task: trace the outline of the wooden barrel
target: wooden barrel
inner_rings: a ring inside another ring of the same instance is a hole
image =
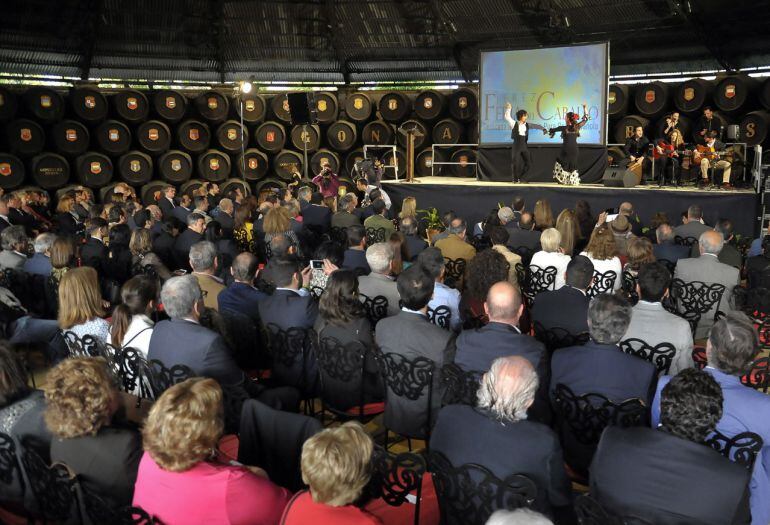
[[[78,156],[88,151],[90,140],[90,136],[88,128],[79,121],[71,120],[63,120],[51,127],[52,138],[54,146],[57,152],[67,156],[74,157]]]
[[[328,124],[338,119],[339,109],[338,102],[335,93],[327,92],[318,92],[314,94],[316,108],[317,120],[320,124]]]
[[[383,164],[389,166],[398,165],[398,176],[399,180],[403,180],[406,176],[406,157],[404,151],[397,149],[396,152],[395,159],[392,150],[388,150],[382,157]],[[389,168],[383,170],[383,180],[395,180],[395,173],[393,169]]]
[[[208,122],[215,123],[219,123],[225,121],[229,113],[229,100],[225,95],[216,91],[211,90],[200,94],[195,100],[195,106],[199,115]]]
[[[256,92],[246,94],[242,94],[234,100],[233,105],[238,116],[243,118],[243,121],[248,124],[255,124],[263,122],[265,118],[267,109],[267,104],[264,97]]]
[[[378,109],[382,119],[388,122],[399,123],[408,117],[412,109],[412,104],[410,99],[406,93],[402,91],[395,91],[384,94],[381,98],[378,105]]]
[[[348,95],[345,99],[344,104],[345,112],[349,120],[356,122],[366,122],[371,116],[373,108],[372,102],[370,98],[366,93],[361,92],[357,92]]]
[[[217,142],[221,149],[229,153],[240,153],[242,149],[247,147],[248,143],[248,131],[245,126],[241,126],[240,122],[233,120],[229,120],[218,126],[216,133]]]
[[[261,150],[270,153],[276,153],[282,150],[286,142],[287,138],[284,126],[277,122],[269,121],[260,125],[255,132],[255,139],[257,144]]]
[[[0,86],[0,122],[13,119],[16,115],[18,107],[18,100],[16,94],[5,87]]]
[[[210,131],[208,125],[196,120],[186,120],[179,124],[177,128],[177,139],[180,146],[186,151],[193,153],[200,153],[208,149],[211,139]]]
[[[613,142],[622,144],[629,138],[633,136],[634,130],[637,126],[642,126],[645,131],[645,135],[650,135],[650,120],[644,117],[636,115],[627,115],[618,121],[613,132]]]
[[[478,120],[473,120],[468,123],[466,127],[466,139],[467,143],[472,144],[478,144],[479,140],[479,125]]]
[[[680,111],[686,113],[694,113],[699,112],[706,103],[710,96],[714,85],[709,81],[698,78],[694,78],[685,81],[677,86],[674,97],[674,103],[676,108]]]
[[[137,139],[139,144],[143,150],[151,154],[156,155],[160,154],[168,150],[171,145],[171,131],[166,124],[158,120],[151,120],[141,124],[137,129]]]
[[[102,121],[108,117],[109,106],[106,97],[96,87],[84,86],[72,88],[69,94],[69,103],[73,114],[81,121],[88,123],[96,123]]]
[[[332,171],[336,174],[340,174],[340,158],[338,154],[327,149],[321,149],[313,154],[310,160],[310,169],[313,175],[314,174],[320,173],[322,164],[328,163]]]
[[[241,179],[235,178],[231,178],[220,184],[219,183],[221,195],[226,195],[229,191],[234,190],[240,187],[242,195],[247,196],[251,194],[251,189],[248,183]]]
[[[127,122],[134,123],[142,122],[148,118],[150,108],[148,100],[144,93],[136,90],[124,90],[113,95],[113,106],[118,116],[123,120]]]
[[[157,165],[160,176],[164,181],[173,184],[180,184],[186,182],[191,178],[193,171],[193,164],[191,156],[185,152],[177,150],[170,150],[159,157]]]
[[[467,122],[478,117],[478,105],[476,93],[472,90],[467,88],[462,88],[452,92],[449,97],[449,112],[452,117],[462,122]]]
[[[14,155],[7,153],[0,153],[0,187],[5,190],[14,189],[22,185],[25,179],[25,167],[23,161]]]
[[[722,114],[718,112],[714,111],[713,114],[713,118],[714,122],[712,126],[712,130],[718,132],[722,129],[726,130],[729,123],[728,119]],[[703,138],[700,134],[701,129],[697,129],[697,120],[693,125],[691,137],[696,142],[703,143]]]
[[[629,102],[629,86],[625,84],[612,84],[609,86],[608,97],[608,115],[612,118],[619,118],[624,116],[627,114]]]
[[[430,122],[440,118],[444,111],[446,103],[444,95],[434,90],[427,90],[418,94],[415,100],[414,107],[414,112],[421,120]]]
[[[260,180],[266,176],[269,165],[267,155],[258,149],[253,148],[245,150],[244,155],[238,155],[235,164],[238,174],[242,178],[249,181],[255,181]]]
[[[100,188],[110,183],[112,179],[114,169],[113,164],[109,157],[101,153],[95,152],[87,152],[77,158],[75,164],[77,177],[80,183],[90,188]]]
[[[24,157],[33,156],[39,154],[44,148],[46,141],[45,133],[43,129],[37,122],[27,119],[17,119],[6,124],[6,131],[7,143],[10,151],[15,154]]]
[[[748,146],[752,146],[766,143],[770,133],[770,112],[766,111],[754,111],[746,114],[740,122],[740,141],[745,142]]]
[[[62,119],[64,112],[64,101],[61,95],[56,91],[50,88],[40,86],[36,86],[27,90],[24,94],[24,101],[29,114],[33,116],[36,120],[46,123],[52,123]]]
[[[686,116],[680,114],[678,127],[682,134],[682,139],[686,142],[691,134],[692,128],[692,121]],[[669,114],[666,114],[658,119],[653,127],[654,133],[648,138],[653,139],[662,138],[667,125],[666,119]]]
[[[357,138],[357,129],[354,123],[344,120],[340,120],[331,124],[327,129],[326,135],[329,146],[336,151],[341,152],[349,151],[356,144]]]
[[[358,148],[351,151],[345,156],[344,163],[344,175],[345,175],[351,178],[355,177],[354,167],[356,163],[364,159],[363,148]]]
[[[107,120],[98,126],[95,130],[95,135],[96,141],[100,150],[114,156],[118,156],[127,152],[131,147],[132,139],[131,132],[127,125],[120,121],[114,120]]]
[[[363,127],[362,134],[362,142],[367,145],[387,145],[394,144],[396,131],[395,125],[386,122],[382,120],[376,120],[368,123]]]
[[[641,84],[636,87],[634,100],[636,109],[639,114],[645,117],[654,117],[659,115],[667,109],[669,102],[669,85],[662,82],[649,82],[651,83]]]
[[[148,183],[153,177],[153,159],[145,153],[138,151],[131,151],[118,158],[118,173],[121,180],[133,186],[138,186]]]
[[[414,127],[418,130],[421,136],[416,136],[414,140],[414,148],[416,152],[421,149],[426,145],[430,144],[431,137],[425,124],[418,120],[412,119],[413,120],[408,120],[401,124],[400,129],[408,129]],[[407,136],[399,131],[398,131],[396,135],[398,145],[406,149]]]
[[[193,199],[193,194],[203,186],[204,181],[200,179],[192,179],[180,185],[177,196],[187,195]]]
[[[753,78],[746,75],[731,75],[720,80],[716,85],[713,96],[715,106],[721,111],[725,113],[736,113],[741,111],[748,106],[747,102],[750,102],[757,87],[757,83]]]
[[[416,155],[415,160],[415,176],[422,177],[431,176],[431,170],[434,160],[438,162],[444,161],[445,157],[443,153],[437,150],[434,156],[431,148],[425,148]],[[438,176],[442,174],[444,165],[438,164],[433,167],[433,175]]]
[[[268,177],[254,184],[254,194],[261,197],[261,193],[270,192],[274,189],[286,188],[286,182],[274,177]]]
[[[270,103],[271,112],[276,119],[284,123],[292,123],[289,103],[286,93],[276,94],[271,100]]]
[[[301,175],[303,172],[303,155],[293,150],[281,150],[273,159],[273,169],[276,175],[281,179],[290,181],[294,172],[294,167]]]
[[[475,163],[477,158],[475,150],[468,148],[461,148],[454,152],[450,158],[450,162],[456,162],[460,164],[456,165],[447,166],[450,168],[449,173],[454,176],[467,178],[471,177],[476,178],[476,165],[471,163]]]
[[[461,142],[462,138],[463,126],[454,119],[448,118],[440,121],[435,124],[431,133],[433,144],[457,144]]]
[[[64,186],[68,183],[70,174],[70,165],[66,158],[60,155],[53,153],[47,152],[32,158],[31,171],[33,182],[38,186],[46,190],[53,190],[58,189]]]
[[[212,182],[222,182],[231,176],[231,161],[229,155],[219,150],[210,149],[198,157],[198,176],[207,181]]]
[[[187,110],[187,98],[180,92],[172,90],[159,90],[154,93],[152,99],[155,112],[159,117],[169,122],[177,122],[184,118]]]
[[[142,186],[139,192],[142,203],[145,207],[151,205],[157,205],[163,195],[163,190],[167,184],[166,182],[158,180],[154,180]]]
[[[759,89],[758,94],[759,102],[765,109],[770,110],[770,77],[767,77],[762,83]],[[0,108],[0,120],[3,120],[2,113],[3,113],[1,105]],[[0,97],[2,94],[0,91]]]
[[[321,133],[318,125],[297,125],[292,128],[290,134],[291,142],[294,148],[303,153],[306,146],[308,153],[316,152],[319,149],[321,140]]]

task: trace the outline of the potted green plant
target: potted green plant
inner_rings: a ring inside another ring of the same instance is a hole
[[[432,237],[444,230],[444,225],[438,211],[435,207],[422,210],[417,210],[418,216],[421,221],[424,221],[427,232],[428,241],[432,243]]]

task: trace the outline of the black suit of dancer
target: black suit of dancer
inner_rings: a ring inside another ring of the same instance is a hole
[[[513,143],[511,152],[512,181],[517,182],[526,181],[526,175],[531,164],[531,156],[528,150],[528,136],[530,128],[542,130],[545,134],[545,128],[541,125],[525,122],[521,123],[521,118],[528,114],[523,110],[519,110],[516,115],[517,120],[513,120],[511,116],[511,107],[507,104],[504,117],[512,129],[511,136]]]
[[[578,166],[578,149],[577,140],[580,135],[580,130],[588,120],[587,108],[583,106],[584,116],[579,121],[577,114],[570,112],[566,115],[567,125],[549,129],[548,132],[552,138],[556,132],[560,132],[563,142],[561,150],[557,159],[565,171],[570,172],[577,170]]]

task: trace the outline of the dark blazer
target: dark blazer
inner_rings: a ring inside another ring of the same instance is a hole
[[[672,243],[674,242],[669,241],[661,244],[653,244],[653,252],[657,260],[664,259],[674,263],[681,259],[690,257],[690,248]]]
[[[181,206],[178,206],[172,210],[171,209],[171,214],[181,221],[186,224],[187,217],[192,211],[192,209],[185,208]]]
[[[9,218],[11,223],[15,225],[20,225],[24,227],[28,236],[33,236],[33,230],[37,229],[39,226],[38,222],[35,216],[22,210],[15,208],[9,208]]]
[[[543,292],[537,295],[531,314],[532,321],[542,324],[545,329],[560,327],[575,335],[588,331],[587,321],[590,298],[579,290],[570,286],[564,286],[558,290]]]
[[[309,204],[301,210],[304,225],[309,226],[317,226],[325,231],[330,230],[332,214],[331,210],[327,207],[319,205]]]
[[[53,220],[57,226],[57,231],[59,235],[66,236],[75,236],[82,232],[83,228],[83,224],[77,221],[71,213],[64,212],[66,213],[57,213]]]
[[[411,261],[414,261],[420,253],[428,247],[428,243],[424,240],[416,235],[405,235],[405,242],[407,247],[408,253],[411,258]]]
[[[163,194],[157,203],[162,213],[164,218],[170,217],[174,210],[177,206],[176,201],[172,204]]]
[[[228,238],[232,238],[234,226],[234,219],[232,215],[222,212],[221,212],[216,215],[215,220],[219,222],[223,230],[224,236]]]
[[[707,446],[676,437],[664,431],[642,427],[623,428],[610,426],[604,432],[591,466],[590,489],[591,495],[612,513],[621,516],[639,516],[656,525],[681,524],[750,524],[749,495],[748,485],[750,471],[738,464],[732,462]]]
[[[456,345],[457,349],[454,362],[465,370],[489,371],[493,361],[499,357],[514,356],[520,356],[526,358],[535,369],[547,364],[543,359],[545,349],[542,343],[527,335],[523,335],[515,328],[507,324],[495,322],[490,322],[481,328],[462,331],[457,338]]]
[[[564,468],[562,452],[557,435],[547,426],[526,420],[502,423],[490,415],[487,411],[465,405],[451,405],[441,409],[430,442],[430,450],[442,453],[456,467],[470,463],[478,464],[492,471],[497,478],[504,479],[513,474],[522,474],[531,479],[539,490],[534,505],[535,510],[551,515],[554,507],[569,507],[571,503],[571,485]]]
[[[699,221],[691,221],[686,224],[678,225],[674,230],[674,235],[685,239],[689,237],[699,239],[700,235],[706,231],[713,229],[707,225],[703,224]]]
[[[509,235],[508,246],[513,247],[525,246],[529,248],[534,252],[540,250],[540,238],[541,232],[534,230],[529,230],[518,228],[508,228]]]
[[[243,372],[239,369],[232,357],[230,352],[221,336],[215,332],[196,323],[185,320],[172,319],[162,321],[156,324],[151,337],[148,355],[148,359],[158,359],[168,367],[178,364],[182,364],[191,368],[196,375],[213,378],[224,386],[243,385],[245,378]]]
[[[278,325],[281,329],[298,328],[312,328],[318,315],[318,308],[317,304],[310,295],[304,296],[293,290],[278,289],[260,301],[258,305],[261,322],[266,326],[269,322]]]
[[[339,211],[332,216],[331,222],[331,226],[336,227],[342,228],[346,228],[355,225],[361,225],[362,221],[359,217],[357,213],[349,213],[346,211]]]
[[[760,286],[762,274],[770,267],[770,253],[766,255],[759,255],[748,258],[746,262],[746,266],[749,285],[750,288],[754,288]]]
[[[365,251],[348,248],[344,253],[344,257],[342,267],[346,269],[353,270],[360,269],[365,274],[369,274],[371,271],[366,258]]]
[[[260,322],[258,308],[261,301],[269,296],[265,293],[248,284],[239,282],[233,282],[224,290],[219,293],[218,298],[218,307],[220,312],[228,310],[245,314],[254,321],[257,327]]]
[[[89,237],[81,247],[80,252],[81,261],[83,266],[91,266],[99,272],[101,272],[104,267],[104,261],[106,260],[108,253],[108,249],[104,243],[92,237]]]
[[[736,268],[741,269],[743,265],[743,258],[741,254],[735,246],[726,242],[723,247],[718,256],[718,260],[723,263],[732,266]]]
[[[181,268],[190,270],[189,261],[189,253],[191,246],[205,238],[202,235],[188,228],[176,237],[173,248],[175,263],[175,268]]]
[[[440,370],[445,363],[453,363],[456,351],[455,336],[452,332],[441,328],[429,322],[426,316],[401,310],[397,315],[382,319],[376,326],[375,340],[382,354],[391,353],[401,355],[411,360],[422,357],[432,360],[435,364],[433,379],[433,392],[431,408],[431,419],[435,420],[441,405],[440,378]],[[427,390],[423,396],[413,401],[403,397],[397,397],[388,387],[385,423],[388,428],[406,435],[424,436],[425,426],[428,422]]]
[[[1,232],[6,228],[12,225],[9,221],[4,218],[0,217],[0,232]]]
[[[102,427],[95,436],[88,435],[75,438],[62,439],[54,438],[51,443],[51,461],[65,463],[77,474],[84,486],[112,502],[116,507],[130,505],[132,500],[139,462],[143,453],[140,435],[138,431],[112,427]]]
[[[161,232],[158,236],[153,239],[152,244],[153,251],[163,262],[167,267],[173,269],[176,265],[176,258],[173,250],[176,239],[170,233]]]

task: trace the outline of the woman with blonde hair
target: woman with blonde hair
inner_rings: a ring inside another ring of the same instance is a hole
[[[132,499],[137,470],[142,451],[140,435],[136,431],[112,426],[112,419],[119,406],[119,395],[103,358],[71,358],[63,361],[50,371],[46,380],[45,396],[47,407],[44,415],[46,424],[53,435],[50,450],[51,461],[65,463],[76,473],[84,486],[109,500],[117,507],[129,505]]]
[[[565,285],[565,278],[567,266],[571,260],[571,256],[564,253],[561,244],[561,233],[555,228],[549,228],[542,232],[540,240],[542,250],[535,253],[532,258],[530,263],[530,267],[536,267],[543,271],[550,266],[556,269],[556,274],[554,283],[552,289],[557,290]]]
[[[535,229],[541,232],[549,228],[554,227],[553,213],[549,202],[544,199],[540,199],[535,203],[534,212]]]
[[[609,271],[614,271],[616,276],[614,281],[613,290],[618,290],[621,286],[621,280],[622,266],[619,258],[614,236],[609,226],[604,222],[605,212],[600,215],[599,223],[593,231],[586,249],[579,254],[589,258],[593,264],[595,273],[603,274]]]
[[[417,207],[416,198],[412,196],[408,196],[403,199],[401,207],[401,210],[398,215],[399,219],[402,219],[406,217],[412,217],[417,219]]]
[[[58,303],[58,322],[61,330],[74,332],[80,338],[89,335],[102,342],[107,343],[110,338],[110,330],[109,323],[102,317],[105,313],[101,296],[97,273],[95,269],[86,266],[72,269],[64,273],[59,284]]]
[[[578,247],[582,238],[577,220],[573,211],[569,209],[564,209],[557,218],[555,227],[561,235],[561,245],[562,250],[565,255],[572,256]]]
[[[59,198],[56,209],[56,214],[54,218],[54,222],[57,227],[59,235],[66,236],[75,236],[82,228],[81,220],[75,212],[75,199],[72,195],[66,194]]]
[[[150,231],[143,228],[138,228],[131,233],[129,244],[129,249],[131,256],[131,266],[132,274],[142,273],[145,266],[151,266],[160,279],[164,281],[171,277],[171,273],[161,260],[152,250],[152,243]]]
[[[165,524],[228,524],[249,525],[278,524],[290,495],[288,491],[272,483],[262,469],[218,462],[215,456],[216,447],[224,429],[222,389],[215,380],[208,378],[191,378],[166,390],[152,406],[142,432],[144,451],[139,467],[134,493],[133,505],[142,508]]]
[[[301,459],[302,480],[309,486],[309,490],[297,493],[287,506],[282,521],[282,525],[303,525],[307,524],[326,525],[336,524],[355,525],[372,525],[381,523],[377,518],[354,505],[370,478],[370,463],[373,446],[372,440],[358,422],[348,422],[338,427],[326,429],[307,440],[303,445]]]
[[[265,234],[264,239],[265,244],[268,245],[273,238],[277,236],[282,235],[289,239],[293,246],[299,248],[299,241],[294,231],[292,230],[291,217],[289,210],[284,207],[280,206],[272,208],[268,211],[264,218],[263,225],[263,230]]]

